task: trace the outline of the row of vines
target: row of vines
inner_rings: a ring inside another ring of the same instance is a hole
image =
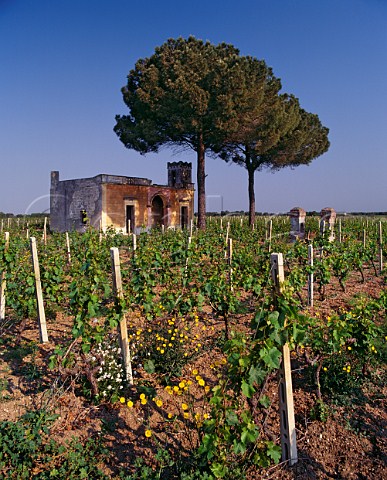
[[[60,392],[71,390],[91,404],[117,409],[128,420],[128,429],[136,425],[140,445],[157,453],[150,462],[136,452],[138,459],[124,469],[115,468],[110,455],[101,447],[92,457],[113,469],[111,473],[90,463],[66,471],[66,478],[150,478],[253,478],[251,472],[279,462],[281,457],[277,432],[268,431],[265,425],[269,410],[273,408],[267,389],[280,367],[282,346],[288,342],[294,364],[315,390],[315,416],[323,421],[326,412],[327,398],[348,392],[351,385],[357,384],[386,359],[387,271],[379,268],[381,254],[387,259],[386,247],[380,244],[378,221],[348,218],[341,223],[341,241],[329,242],[328,234],[320,235],[318,219],[308,218],[309,241],[289,242],[289,223],[285,218],[273,218],[270,240],[265,219],[258,219],[253,230],[238,220],[228,222],[210,221],[205,232],[195,231],[154,231],[134,237],[110,231],[101,233],[92,229],[83,234],[68,232],[70,251],[64,234],[51,233],[43,240],[40,225],[30,226],[27,237],[26,228],[11,227],[9,241],[0,235],[0,269],[5,287],[5,316],[0,320],[1,345],[14,349],[20,343],[27,324],[37,318],[34,275],[31,266],[29,235],[38,238],[40,272],[51,351],[47,362],[51,385],[44,406],[47,424],[55,423],[56,396],[52,384]],[[63,451],[47,472],[42,465],[45,433],[41,428],[37,430],[39,448],[24,461],[14,452],[16,441],[10,434],[12,421],[0,423],[0,443],[10,448],[0,447],[0,478],[30,478],[31,468],[36,468],[34,478],[63,478]],[[348,279],[363,285],[369,276],[378,277],[381,289],[376,296],[358,295],[344,308],[323,310],[328,288],[334,286],[338,295],[346,293]],[[122,318],[126,318],[134,382],[129,385],[122,365],[117,330]],[[284,258],[285,280],[280,297],[274,299],[270,252],[281,252]],[[120,253],[123,298],[115,298],[110,252],[116,246]],[[308,306],[307,281],[312,272],[317,296],[315,308]],[[68,329],[61,335],[55,334],[57,322],[66,319]],[[315,255],[313,267],[308,260],[308,243],[313,244]],[[227,244],[227,237],[232,239],[232,256]],[[25,431],[32,428],[24,417]],[[387,223],[381,222],[387,236]]]

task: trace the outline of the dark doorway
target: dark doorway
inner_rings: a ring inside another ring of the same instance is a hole
[[[134,205],[126,205],[126,233],[128,234],[134,231],[135,226],[135,222]]]
[[[181,228],[183,229],[188,227],[188,207],[186,206],[182,206],[181,209],[180,218]]]
[[[163,225],[164,208],[163,201],[161,197],[157,195],[153,198],[152,203],[152,226],[159,226]]]

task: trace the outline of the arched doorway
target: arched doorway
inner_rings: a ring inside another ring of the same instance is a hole
[[[152,218],[152,226],[156,227],[159,226],[163,225],[164,210],[164,206],[162,198],[158,195],[157,195],[153,198],[151,206]]]

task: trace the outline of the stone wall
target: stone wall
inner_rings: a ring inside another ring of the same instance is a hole
[[[194,189],[191,183],[173,186],[153,185],[150,180],[142,178],[107,175],[103,174],[92,178],[59,181],[59,172],[51,172],[51,196],[50,200],[51,224],[52,230],[61,232],[74,230],[83,232],[89,224],[95,228],[101,227],[105,230],[110,227],[123,232],[146,230],[154,226],[181,227],[183,219],[186,227],[193,217],[194,211]],[[128,213],[133,220],[128,224]],[[183,164],[185,171],[187,164]]]
[[[59,172],[52,172],[51,177],[50,216],[50,223],[52,230],[61,232],[74,230],[83,231],[86,227],[88,223],[97,229],[101,220],[102,204],[102,196],[101,179],[99,175],[93,178],[59,181]]]
[[[155,197],[160,197],[163,205],[162,220],[162,224],[166,227],[181,227],[181,207],[187,207],[187,216],[189,221],[193,218],[194,208],[194,193],[193,189],[181,188],[173,188],[165,186],[153,185],[147,187],[143,186],[125,185],[116,185],[106,184],[103,186],[104,192],[104,197],[102,223],[103,228],[112,227],[116,229],[126,231],[126,206],[133,206],[134,210],[135,225],[131,225],[131,229],[136,233],[142,230],[146,230],[154,226],[153,219],[153,206]]]

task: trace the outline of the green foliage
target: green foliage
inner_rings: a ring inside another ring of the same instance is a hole
[[[73,337],[82,339],[82,350],[86,353],[91,349],[94,344],[101,343],[104,338],[111,328],[117,326],[119,320],[114,309],[108,310],[106,306],[111,294],[111,282],[108,277],[106,269],[110,267],[110,261],[106,255],[106,248],[102,254],[98,236],[92,231],[84,234],[82,248],[83,256],[80,271],[81,275],[70,283],[69,289],[70,305],[70,310],[74,317],[74,325],[72,331]]]
[[[7,392],[8,390],[8,380],[4,378],[1,378],[0,381],[0,403],[9,399],[9,396]]]
[[[176,478],[175,474],[172,476],[172,472],[176,470],[177,465],[167,450],[160,448],[158,448],[154,458],[156,465],[154,469],[150,468],[146,463],[143,458],[137,457],[134,461],[134,472],[129,475],[122,471],[121,470],[119,478],[126,480],[155,480],[164,478]]]
[[[212,407],[210,419],[204,422],[202,441],[198,451],[209,461],[211,471],[216,478],[240,478],[233,476],[238,471],[245,472],[249,465],[267,466],[273,461],[278,464],[281,454],[281,449],[269,441],[260,438],[260,431],[254,420],[251,398],[257,397],[259,408],[267,408],[269,404],[268,398],[260,390],[269,373],[280,368],[281,348],[287,342],[293,345],[304,339],[305,330],[296,326],[299,320],[296,310],[288,304],[285,295],[277,303],[278,310],[272,312],[270,302],[264,305],[257,313],[251,325],[253,335],[247,336],[241,333],[235,334],[225,344],[223,349],[227,359],[218,384],[213,388],[210,403]]]
[[[152,325],[144,329],[135,330],[131,335],[135,362],[143,362],[144,369],[149,373],[155,373],[161,376],[164,383],[168,384],[171,379],[181,375],[183,367],[195,357],[196,353],[192,345],[193,336],[190,332],[194,324],[193,319],[187,318],[174,318],[162,318],[153,321]]]
[[[190,36],[188,39],[171,39],[155,49],[155,53],[148,58],[138,60],[134,69],[129,72],[127,85],[122,90],[124,102],[129,107],[129,115],[116,117],[115,131],[126,147],[134,149],[141,153],[154,152],[164,145],[173,145],[192,149],[197,152],[198,166],[198,204],[199,216],[198,221],[200,229],[205,226],[205,176],[204,159],[206,150],[213,150],[214,145],[227,135],[233,122],[236,106],[234,100],[234,85],[231,66],[240,53],[231,45],[223,44],[213,45]]]
[[[343,353],[328,358],[324,363],[324,367],[320,379],[322,393],[327,395],[330,400],[335,403],[341,403],[350,404],[355,396],[359,395],[361,386],[365,379],[362,370],[363,365],[358,359]]]
[[[8,249],[3,254],[3,258],[5,275],[7,292],[7,305],[12,308],[16,316],[17,321],[36,316],[35,278],[32,269],[31,259],[28,244],[20,238],[16,238],[15,241],[11,241]]]
[[[297,372],[301,377],[313,376],[320,397],[311,411],[312,418],[325,422],[335,404],[351,404],[362,400],[359,386],[385,382],[381,365],[387,358],[386,326],[387,296],[385,287],[378,298],[357,295],[349,308],[323,315],[315,308],[301,311],[307,273],[313,272],[319,285],[326,286],[335,276],[345,286],[348,271],[362,272],[366,278],[378,257],[378,247],[373,234],[365,244],[361,241],[361,225],[343,222],[343,243],[339,244],[318,233],[318,223],[314,218],[313,229],[316,258],[314,269],[307,267],[307,245],[303,242],[287,244],[289,221],[274,217],[272,247],[284,252],[286,277],[280,298],[273,302],[268,245],[264,239],[268,219],[260,218],[254,231],[247,229],[239,219],[230,218],[229,235],[234,241],[234,254],[230,266],[225,257],[226,226],[217,221],[209,222],[206,232],[196,232],[188,246],[187,232],[152,232],[138,238],[138,249],[134,253],[130,237],[108,233],[102,236],[91,230],[82,235],[70,233],[73,250],[71,265],[66,262],[63,235],[49,236],[47,245],[40,247],[43,293],[51,313],[71,314],[74,322],[69,335],[58,341],[49,362],[57,381],[70,382],[76,392],[99,402],[115,402],[120,395],[122,371],[114,333],[120,319],[127,315],[136,380],[137,394],[145,395],[144,419],[150,419],[156,404],[159,415],[163,408],[155,403],[163,381],[178,387],[180,374],[185,378],[189,370],[186,366],[203,348],[216,350],[216,356],[224,354],[224,363],[218,362],[210,379],[200,379],[201,405],[187,417],[164,415],[166,428],[185,428],[192,445],[190,456],[182,457],[167,444],[160,446],[156,427],[147,439],[158,452],[153,470],[143,458],[129,472],[121,472],[121,478],[248,479],[249,469],[264,468],[280,460],[280,448],[265,437],[259,420],[270,407],[270,399],[265,393],[267,384],[280,366],[282,346],[287,342],[300,364],[310,366]],[[35,418],[1,424],[1,478],[28,478],[32,470],[38,478],[50,478],[41,465],[51,466],[53,478],[104,478],[97,470],[95,459],[103,459],[103,448],[98,439],[82,444],[78,441],[65,446],[51,443],[42,426],[50,427],[49,414],[40,420],[38,413]],[[38,361],[44,352],[35,342],[26,342],[7,333],[8,323],[23,320],[34,313],[35,302],[28,245],[25,237],[14,235],[7,250],[0,241],[0,269],[7,274],[7,317],[1,325],[0,346],[6,350],[2,359],[10,362],[18,374],[35,380],[41,373]],[[120,246],[124,299],[116,302],[112,293],[109,250],[111,246]],[[238,325],[241,312],[251,318],[250,328]],[[0,399],[7,402],[7,378],[0,385]],[[121,407],[137,414],[143,403],[131,407],[121,400]],[[104,428],[114,430],[116,422],[106,420]],[[49,315],[48,324],[57,332]],[[189,393],[179,387],[181,396]]]
[[[272,69],[266,66],[265,62],[251,57],[240,57],[233,69],[239,72],[233,76],[238,79],[238,88],[236,88],[235,102],[238,106],[238,111],[226,142],[219,146],[220,157],[225,160],[234,162],[246,168],[248,173],[249,199],[249,224],[253,225],[255,218],[255,207],[254,176],[255,172],[267,168],[275,170],[288,166],[294,167],[303,164],[308,164],[315,158],[327,151],[329,147],[328,134],[328,129],[323,127],[317,115],[311,114],[300,108],[299,102],[293,95],[279,94],[281,83],[273,74]]]
[[[34,478],[43,480],[52,478],[63,479],[108,479],[96,465],[107,455],[102,443],[102,438],[90,438],[83,445],[75,438],[63,446],[49,438],[50,428],[57,416],[44,411],[31,411],[23,415],[17,422],[6,421],[0,422],[0,479],[25,479]]]
[[[127,85],[122,90],[124,100],[130,111],[130,116],[116,116],[117,124],[114,130],[126,146],[144,153],[157,150],[160,145],[169,142],[183,145],[189,143],[196,151],[199,136],[203,135],[203,143],[210,146],[215,135],[223,128],[222,121],[227,119],[232,110],[232,106],[228,97],[231,92],[231,86],[225,81],[229,73],[229,63],[240,53],[233,46],[224,44],[216,46],[191,37],[187,38],[170,39],[155,50],[151,57],[138,60],[134,69],[130,71]]]
[[[318,421],[325,422],[328,420],[330,413],[330,409],[327,404],[323,402],[324,401],[318,399],[315,404],[311,411],[311,418]]]

